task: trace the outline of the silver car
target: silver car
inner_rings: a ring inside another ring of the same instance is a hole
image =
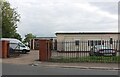
[[[112,47],[101,45],[95,45],[97,46],[93,46],[90,50],[89,55],[92,56],[100,56],[109,55],[116,56],[116,54],[117,50],[115,49],[110,48]]]

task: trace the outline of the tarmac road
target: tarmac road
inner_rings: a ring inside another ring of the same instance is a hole
[[[37,66],[27,65],[15,64],[3,63],[2,74],[5,75],[118,75],[118,70],[102,70],[88,69],[82,69],[70,68],[66,68],[52,67],[47,67]]]
[[[26,54],[22,54],[21,56],[14,58],[3,59],[2,62],[3,63],[2,70],[3,71],[2,74],[5,75],[118,75],[118,70],[107,70],[91,69],[86,69],[72,68],[68,68],[54,67],[50,65],[52,65],[65,66],[63,65],[67,66],[65,65],[70,66],[79,66],[92,67],[96,66],[94,67],[111,67],[109,68],[113,67],[117,68],[118,66],[118,64],[105,64],[97,63],[99,64],[93,63],[80,63],[74,64],[70,63],[66,64],[68,63],[64,64],[65,63],[61,64],[63,63],[59,64],[61,63],[51,63],[47,62],[47,63],[45,62],[41,63],[43,62],[35,61],[39,59],[39,51],[33,51],[33,49],[30,53]],[[34,66],[29,64],[33,64],[31,63],[40,64],[36,66]],[[50,67],[47,66],[49,65]]]

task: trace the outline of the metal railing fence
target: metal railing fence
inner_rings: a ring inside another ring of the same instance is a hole
[[[109,63],[108,62],[112,63],[113,62],[117,63],[120,62],[120,54],[119,56],[120,50],[120,40],[115,40],[111,41],[107,40],[103,40],[101,41],[79,41],[73,42],[69,41],[65,42],[57,42],[57,45],[56,50],[50,50],[52,51],[52,55],[50,61],[59,62],[104,62],[107,63],[105,62]]]

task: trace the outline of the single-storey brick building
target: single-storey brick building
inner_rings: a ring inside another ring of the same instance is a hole
[[[119,39],[119,35],[120,33],[116,32],[58,32],[56,33],[57,39],[57,47],[59,51],[76,51],[80,50],[78,51],[82,50],[82,52],[84,48],[85,51],[89,51],[90,47],[94,45],[100,45],[104,44],[104,46],[107,42],[107,45],[111,46],[115,46],[113,47],[119,49],[119,42],[118,44]]]

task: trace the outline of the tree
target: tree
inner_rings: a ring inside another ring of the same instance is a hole
[[[15,33],[14,38],[18,39],[18,40],[22,41],[21,35],[19,33]]]
[[[1,10],[2,5],[2,1],[0,1],[0,39],[2,36],[2,8]]]
[[[2,4],[2,9],[1,7],[2,13],[2,37],[9,38],[19,38],[20,40],[21,36],[17,33],[16,27],[17,29],[17,24],[20,20],[20,14],[17,13],[15,9],[10,7],[10,3],[5,1],[3,1]]]
[[[35,38],[36,36],[31,33],[29,33],[25,35],[24,43],[28,43],[30,40],[31,39]]]

